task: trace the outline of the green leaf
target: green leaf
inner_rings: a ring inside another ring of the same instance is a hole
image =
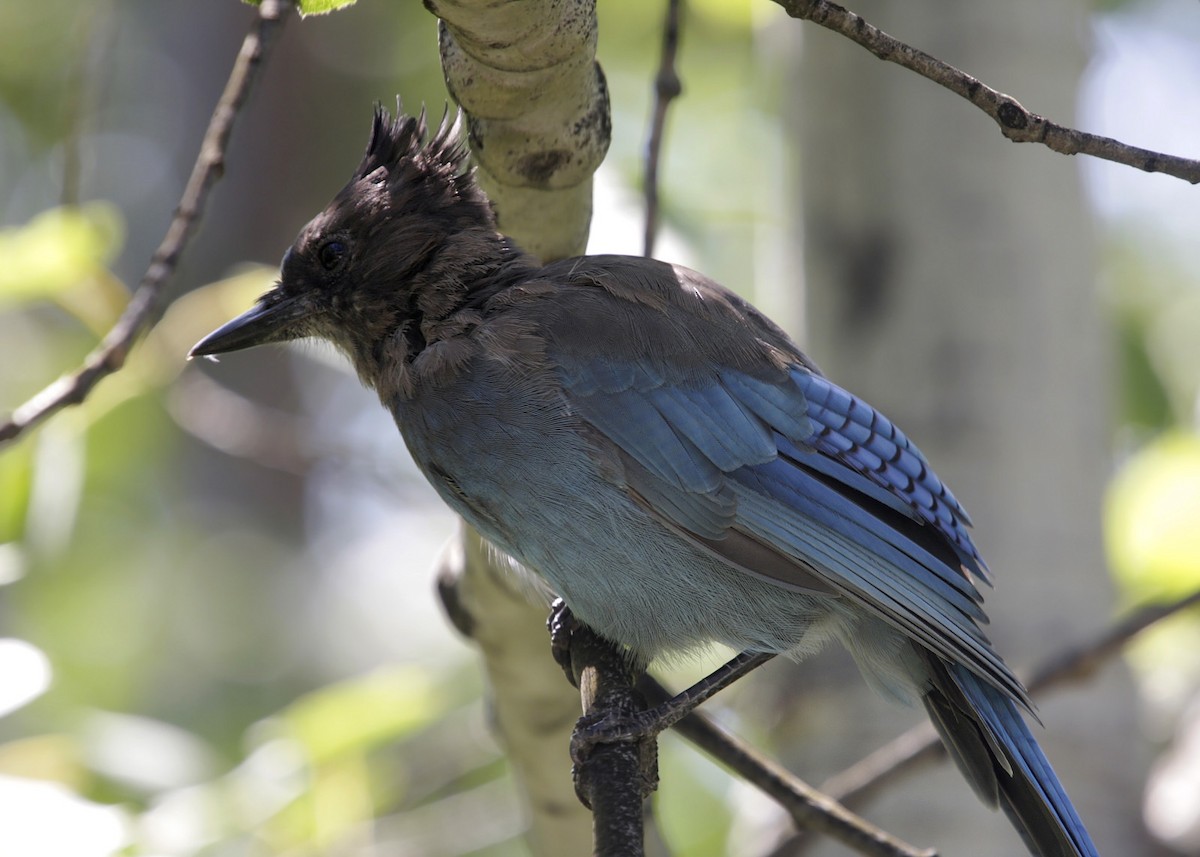
[[[357,0],[300,0],[297,4],[302,17],[325,14],[346,6],[354,5]],[[260,6],[261,0],[243,0],[250,5]]]
[[[396,740],[429,724],[442,710],[434,686],[424,671],[410,665],[376,670],[363,676],[329,685],[300,698],[282,714],[287,735],[302,744],[313,763],[329,762],[346,755],[362,753],[384,743]]]
[[[24,225],[0,230],[0,258],[5,261],[0,267],[0,306],[39,299],[52,298],[104,271],[122,244],[124,228],[120,214],[114,206],[99,201],[76,207],[62,207],[43,212]]]
[[[1118,581],[1129,596],[1138,601],[1182,596],[1200,587],[1200,434],[1173,432],[1163,435],[1131,458],[1113,480],[1107,496],[1105,514],[1105,535],[1110,562]]]

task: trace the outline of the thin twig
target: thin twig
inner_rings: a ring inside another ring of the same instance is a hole
[[[1087,679],[1103,664],[1122,651],[1128,642],[1147,629],[1165,619],[1200,603],[1200,589],[1174,601],[1142,607],[1115,623],[1089,643],[1066,649],[1053,655],[1031,672],[1027,685],[1031,694],[1056,686]]]
[[[920,849],[905,843],[857,816],[795,776],[698,711],[691,711],[673,727],[676,732],[774,799],[788,811],[798,827],[827,835],[859,853],[881,857],[929,857],[935,852]],[[638,687],[653,705],[670,699],[669,692],[649,676],[643,676]]]
[[[888,787],[929,763],[944,758],[945,752],[931,725],[925,723],[907,731],[886,745],[830,778],[820,786],[820,791],[848,807],[861,807]],[[1133,638],[1156,623],[1200,603],[1200,589],[1176,601],[1144,607],[1116,622],[1089,642],[1063,650],[1050,657],[1033,671],[1027,684],[1030,694],[1036,694],[1068,683],[1086,680],[1102,665],[1121,652]],[[780,857],[798,854],[812,839],[803,829],[771,853]]]
[[[0,444],[10,442],[63,408],[83,402],[100,380],[122,368],[135,341],[151,324],[162,291],[172,275],[204,209],[211,188],[223,171],[225,154],[234,121],[245,101],[266,54],[271,36],[292,4],[286,0],[262,0],[256,19],[243,41],[224,90],[213,112],[191,175],[166,234],[140,283],[121,316],[97,348],[88,355],[80,368],[52,383],[16,409],[0,426]]]
[[[676,58],[678,47],[680,27],[681,0],[668,0],[663,25],[662,52],[659,69],[655,79],[654,106],[650,131],[645,150],[645,174],[644,178],[645,216],[643,255],[649,257],[653,255],[659,216],[659,166],[666,116],[671,101],[682,93],[682,85],[676,69]]]
[[[898,64],[944,87],[966,99],[996,121],[1004,135],[1012,141],[1040,143],[1059,153],[1069,155],[1084,154],[1151,172],[1160,172],[1195,184],[1200,183],[1200,162],[1128,145],[1114,139],[1083,132],[1060,125],[1029,111],[1013,98],[987,86],[972,76],[930,55],[896,39],[864,20],[861,16],[827,0],[774,0],[792,17],[810,21],[845,36],[885,61]]]

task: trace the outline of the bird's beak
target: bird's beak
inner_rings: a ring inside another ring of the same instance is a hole
[[[296,338],[293,326],[312,314],[306,302],[298,297],[278,297],[278,292],[269,292],[260,299],[256,305],[203,338],[189,351],[188,358],[220,354],[244,349],[259,345],[284,341]]]

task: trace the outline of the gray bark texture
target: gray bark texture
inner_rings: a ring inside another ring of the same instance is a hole
[[[471,148],[480,184],[495,205],[502,231],[518,240],[523,248],[547,261],[581,254],[586,246],[591,214],[592,176],[607,151],[610,137],[609,101],[604,76],[595,58],[597,34],[594,0],[509,0],[499,3],[476,0],[427,0],[426,5],[440,18],[439,43],[448,91],[467,114]]]
[[[1110,467],[1108,357],[1096,297],[1096,248],[1075,162],[1038,147],[1008,143],[989,120],[949,93],[818,27],[805,26],[793,110],[798,125],[809,352],[831,377],[873,403],[914,438],[975,519],[977,542],[996,579],[996,591],[986,593],[993,642],[1017,670],[1105,625],[1113,612],[1113,593],[1101,551],[1100,501]],[[1034,111],[1070,123],[1086,52],[1087,5],[1079,0],[1048,9],[1034,0],[1005,4],[918,1],[899,8],[879,0],[865,0],[853,9],[884,30],[1014,95]],[[1046,729],[1033,728],[1104,854],[1149,854],[1138,820],[1139,790],[1148,755],[1139,743],[1131,683],[1116,665],[1085,687],[1056,694],[1039,705]],[[796,690],[798,710],[809,712],[792,768],[815,779],[861,757],[919,718],[873,699],[847,662],[836,657],[813,664],[811,705],[807,689]],[[986,812],[949,765],[893,792],[866,815],[894,834],[947,855],[1013,855],[1023,849],[1001,814]],[[843,712],[834,730],[820,712]],[[817,854],[845,853],[824,845]]]

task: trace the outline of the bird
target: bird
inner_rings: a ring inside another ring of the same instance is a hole
[[[739,651],[804,657],[832,640],[846,646],[868,683],[890,698],[923,705],[959,769],[982,802],[1005,811],[1031,853],[1045,857],[1097,855],[1091,838],[1022,715],[1035,716],[1027,691],[986,638],[980,586],[991,574],[971,539],[967,512],[903,431],[871,405],[830,381],[784,332],[749,302],[694,270],[641,256],[587,255],[543,264],[499,232],[493,207],[474,179],[460,111],[429,131],[425,113],[406,115],[399,103],[394,115],[377,105],[367,150],[349,182],[301,231],[282,259],[280,279],[253,307],[196,343],[188,357],[210,356],[266,344],[316,337],[334,344],[393,417],[413,460],[444,501],[495,546],[560,597],[578,620],[645,662],[721,643]]]

